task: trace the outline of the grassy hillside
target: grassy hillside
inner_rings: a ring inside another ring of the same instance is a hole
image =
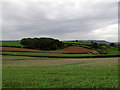
[[[109,55],[119,55],[120,53],[119,49],[116,47],[109,47],[111,48],[107,48],[107,50],[105,51],[107,51]]]

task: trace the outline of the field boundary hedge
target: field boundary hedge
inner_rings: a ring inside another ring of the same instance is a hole
[[[101,58],[114,57],[120,57],[120,55],[113,55],[99,56],[46,56],[32,55],[21,55],[7,54],[0,54],[1,55],[14,56],[22,56],[35,57],[41,57],[54,58]]]

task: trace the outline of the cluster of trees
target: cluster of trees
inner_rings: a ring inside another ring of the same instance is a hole
[[[54,50],[62,48],[64,48],[64,43],[63,43],[60,41],[56,39],[50,38],[42,37],[40,38],[23,38],[20,43],[24,46],[22,47],[33,49],[46,50]]]
[[[107,54],[108,53],[107,48],[114,47],[116,47],[116,44],[114,43],[107,44],[109,45],[99,43],[99,44],[95,42],[95,43],[90,42],[92,43],[91,46],[93,48],[97,49],[98,50],[100,54]]]
[[[106,44],[99,44],[95,42],[96,43],[92,43],[91,46],[94,48],[101,48],[101,46],[106,46]],[[115,43],[111,43],[108,45],[109,47],[112,46],[116,47],[116,44]]]
[[[99,48],[99,45],[96,43],[92,43],[91,47],[94,48]]]
[[[110,46],[117,46],[113,43],[110,43]]]

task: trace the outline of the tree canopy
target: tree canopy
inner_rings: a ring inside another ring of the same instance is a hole
[[[114,43],[110,43],[110,46],[115,46],[115,44]]]
[[[24,46],[22,47],[33,49],[46,50],[54,50],[59,49],[64,47],[64,43],[63,43],[60,41],[56,39],[50,38],[42,37],[40,38],[23,38],[20,43]]]
[[[99,47],[98,43],[94,42],[96,43],[92,43],[92,48],[99,48]]]

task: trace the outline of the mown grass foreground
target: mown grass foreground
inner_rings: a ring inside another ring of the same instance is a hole
[[[118,58],[101,58],[95,59],[97,58],[91,59],[65,59],[47,58],[29,57],[11,56],[3,56],[3,88],[117,88],[118,86]]]

